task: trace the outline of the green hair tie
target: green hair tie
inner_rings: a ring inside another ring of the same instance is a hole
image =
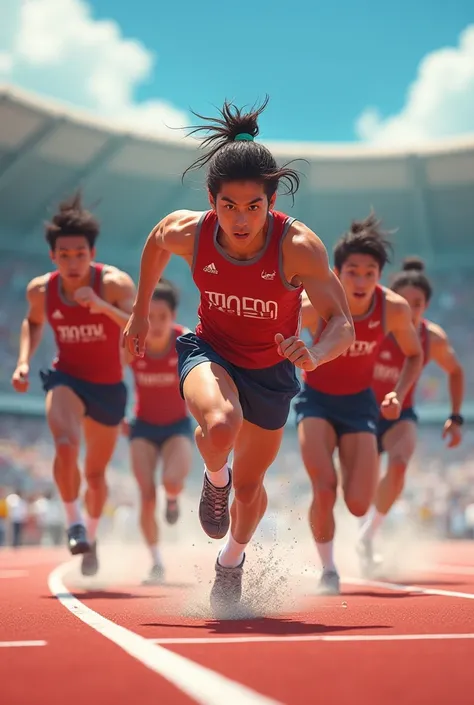
[[[247,133],[242,133],[235,136],[234,141],[254,141],[254,137],[251,134]]]

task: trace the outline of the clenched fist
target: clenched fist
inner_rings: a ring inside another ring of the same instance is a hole
[[[286,339],[280,334],[276,334],[275,339],[278,349],[278,353],[283,357],[291,361],[297,367],[307,371],[313,371],[318,365],[318,360],[313,352],[306,345],[301,339],[296,336],[292,336]]]

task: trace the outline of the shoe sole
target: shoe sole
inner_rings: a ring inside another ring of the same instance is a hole
[[[69,544],[69,550],[71,554],[72,555],[82,555],[90,552],[90,544],[86,542],[79,542],[74,546],[70,546]]]

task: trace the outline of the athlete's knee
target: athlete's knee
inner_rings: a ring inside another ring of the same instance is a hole
[[[388,465],[387,474],[390,480],[398,484],[404,483],[407,467],[409,459],[405,453],[399,452],[389,456],[389,461]]]
[[[364,516],[367,512],[370,506],[372,498],[371,496],[364,497],[360,495],[355,495],[349,492],[345,496],[345,503],[350,513],[354,516],[360,518]]]
[[[66,463],[76,461],[79,454],[80,442],[79,435],[73,431],[67,430],[59,430],[53,433],[53,438],[57,457],[62,461]]]
[[[262,481],[251,482],[247,481],[242,483],[234,481],[234,491],[235,499],[240,503],[249,505],[254,503],[259,497],[262,491]]]
[[[93,491],[98,491],[107,489],[105,474],[105,469],[98,469],[94,470],[87,470],[85,474],[86,481],[89,489]]]
[[[148,486],[140,488],[140,492],[142,512],[153,511],[154,513],[156,502],[156,490],[153,484]]]
[[[205,416],[204,422],[201,426],[204,437],[207,437],[211,445],[217,449],[226,449],[232,447],[239,432],[242,424],[242,414],[240,410],[234,409],[228,410],[217,410],[209,413]]]
[[[313,483],[313,497],[312,508],[316,509],[323,512],[332,510],[336,502],[337,494],[337,488],[335,483],[320,481]]]

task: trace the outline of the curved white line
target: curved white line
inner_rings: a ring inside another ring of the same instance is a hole
[[[200,705],[274,705],[283,705],[282,703],[262,695],[248,688],[163,647],[156,645],[145,638],[113,622],[86,606],[71,594],[64,585],[63,579],[71,564],[67,563],[59,566],[49,575],[48,584],[51,593],[74,615],[97,632],[117,645],[130,655],[174,685]]]

